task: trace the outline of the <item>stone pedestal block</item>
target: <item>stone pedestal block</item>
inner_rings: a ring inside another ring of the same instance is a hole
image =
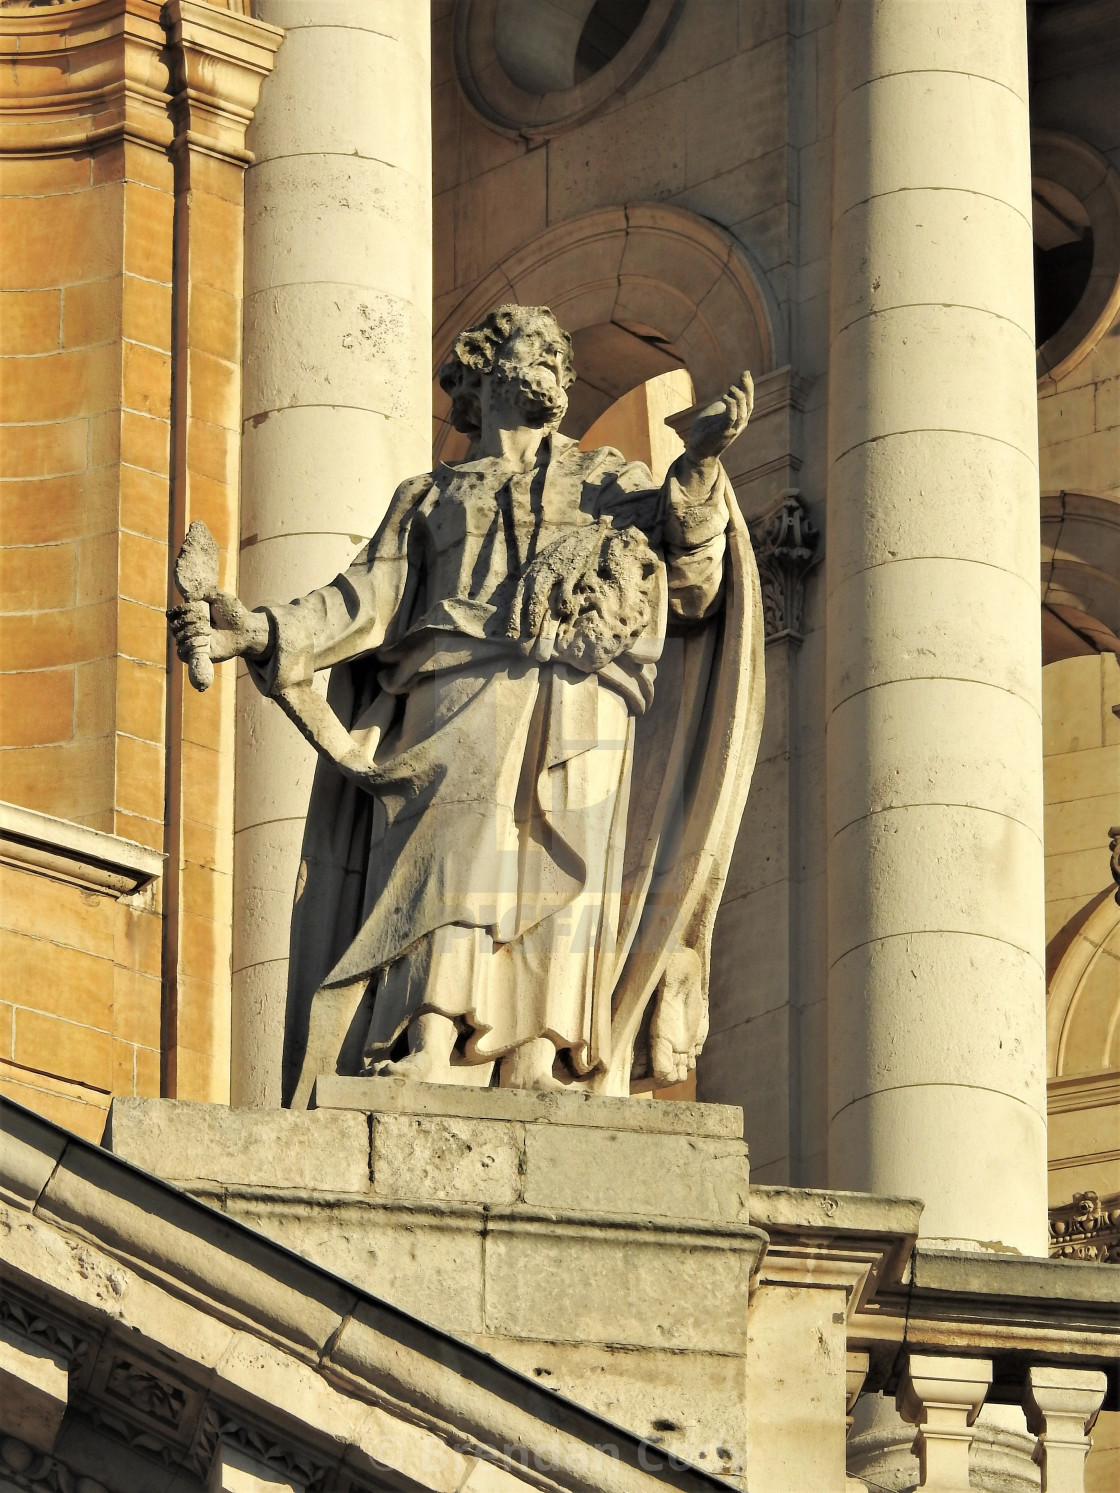
[[[747,1222],[748,1170],[740,1109],[722,1106],[420,1085],[399,1079],[321,1079],[312,1111],[274,1113],[162,1100],[115,1100],[106,1142],[111,1149],[394,1304],[486,1350],[511,1367],[737,1486],[745,1480],[748,1286],[766,1237]]]

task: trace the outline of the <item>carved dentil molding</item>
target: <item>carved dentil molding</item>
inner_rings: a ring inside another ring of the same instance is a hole
[[[796,489],[789,489],[777,509],[751,527],[751,536],[760,575],[766,643],[788,638],[798,642],[802,640],[805,580],[806,574],[821,558],[818,548],[819,531],[810,519]]]

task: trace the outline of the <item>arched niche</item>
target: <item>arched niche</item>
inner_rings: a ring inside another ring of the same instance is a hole
[[[661,204],[635,204],[595,211],[550,229],[500,263],[444,319],[434,337],[435,369],[446,360],[456,335],[500,303],[548,304],[573,337],[578,378],[564,432],[579,437],[610,404],[634,387],[673,368],[687,368],[700,405],[719,395],[745,367],[760,375],[787,361],[781,322],[763,273],[754,267],[743,247],[726,231],[687,210]],[[434,458],[455,460],[465,454],[466,442],[448,424],[449,401],[436,384]]]
[[[1063,492],[1041,495],[1041,596],[1044,613],[1044,661],[1049,663],[1077,652],[1120,651],[1120,501],[1085,493]]]
[[[1068,665],[1064,662],[1078,654],[1120,652],[1120,501],[1080,492],[1063,492],[1041,496],[1041,592],[1043,608],[1044,659],[1058,668],[1081,668],[1084,659]],[[1047,1043],[1049,1075],[1054,1080],[1120,1068],[1120,909],[1110,886],[1089,899],[1052,939],[1048,953]],[[1114,817],[1102,803],[1099,830],[1102,862],[1107,861],[1106,836]],[[1080,796],[1087,801],[1111,788],[1108,782],[1083,785]],[[1091,713],[1099,715],[1120,702],[1105,690]],[[1047,813],[1054,817],[1063,806],[1053,803]]]
[[[1066,931],[1065,948],[1050,979],[1047,1003],[1047,1046],[1049,1078],[1063,1078],[1120,1069],[1120,910],[1112,886],[1095,897]]]

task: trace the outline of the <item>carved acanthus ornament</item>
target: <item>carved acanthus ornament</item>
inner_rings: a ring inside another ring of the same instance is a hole
[[[790,489],[778,508],[750,529],[758,566],[762,592],[765,633],[767,643],[786,638],[796,641],[802,640],[805,577],[808,570],[822,558],[817,550],[818,530],[809,518],[797,490]]]
[[[172,1429],[178,1428],[186,1405],[186,1397],[180,1388],[159,1378],[147,1370],[123,1359],[115,1362],[106,1380],[107,1393],[132,1405],[155,1420]]]
[[[72,1377],[80,1373],[88,1357],[89,1345],[87,1340],[61,1323],[46,1318],[33,1306],[11,1295],[0,1296],[0,1325],[64,1360]]]
[[[173,1469],[181,1463],[181,1450],[143,1426],[138,1424],[128,1415],[110,1408],[88,1396],[81,1396],[73,1407],[77,1416],[83,1419],[97,1431],[150,1459],[157,1461],[166,1469]]]
[[[1075,1193],[1071,1202],[1049,1210],[1049,1256],[1073,1260],[1095,1261],[1101,1263],[1120,1262],[1120,1194],[1113,1194],[1102,1199],[1093,1190]]]
[[[222,1442],[231,1444],[246,1452],[264,1466],[314,1493],[323,1488],[330,1469],[304,1451],[282,1442],[271,1432],[264,1428],[250,1424],[242,1416],[235,1416],[223,1406],[207,1405],[192,1454],[192,1462],[202,1478],[207,1477]]]

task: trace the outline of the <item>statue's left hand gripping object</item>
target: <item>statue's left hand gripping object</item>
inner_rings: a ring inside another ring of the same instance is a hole
[[[177,588],[186,603],[209,603],[217,596],[219,587],[219,553],[217,544],[205,523],[196,519],[190,524],[175,564],[174,577]],[[187,663],[190,682],[200,693],[209,688],[214,679],[214,667],[209,650],[209,636],[192,643]]]

